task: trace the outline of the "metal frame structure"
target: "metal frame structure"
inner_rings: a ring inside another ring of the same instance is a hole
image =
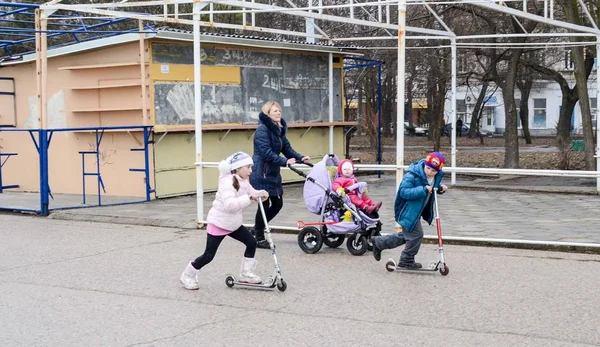
[[[39,191],[40,199],[40,209],[29,209],[6,206],[0,206],[0,210],[31,212],[46,216],[50,211],[55,210],[81,208],[130,204],[150,201],[150,194],[154,191],[150,185],[149,145],[152,126],[111,126],[107,127],[56,128],[52,129],[25,129],[0,127],[0,132],[28,132],[38,153],[40,187]],[[49,183],[49,154],[48,152],[52,137],[57,132],[72,132],[74,131],[85,131],[94,132],[96,137],[95,151],[77,152],[82,155],[82,166],[84,164],[83,160],[84,154],[95,154],[97,173],[86,173],[84,166],[82,168],[83,190],[83,204],[86,204],[85,195],[85,180],[86,176],[97,176],[98,186],[98,205],[74,206],[55,208],[50,208],[50,198],[53,198]],[[144,158],[144,168],[132,168],[128,170],[131,172],[143,172],[145,175],[145,196],[144,200],[126,202],[120,203],[102,204],[100,188],[104,189],[104,185],[100,173],[100,162],[99,149],[102,139],[105,130],[142,131],[144,138],[144,144],[143,148],[135,148],[130,150],[143,152]],[[10,156],[18,155],[18,153],[4,153],[0,155],[0,162],[3,155],[8,157],[2,162],[0,168],[0,193],[3,193],[2,188],[6,189],[19,187],[17,185],[13,185],[1,187],[1,168]]]
[[[35,20],[36,12],[41,5],[35,4],[0,2],[0,7],[8,10],[0,10],[0,36],[4,37],[0,39],[0,61],[18,60],[23,54],[34,53],[34,49],[22,49],[18,52],[13,52],[10,48],[25,47],[29,44],[35,44],[36,37]],[[84,42],[117,35],[127,32],[138,32],[138,27],[129,30],[110,30],[116,24],[122,24],[132,20],[125,18],[109,18],[79,17],[75,19],[68,15],[54,15],[48,22],[45,32],[48,38],[52,38],[63,41],[55,47]],[[147,26],[142,30],[146,32],[155,32],[151,26]],[[16,15],[27,17],[29,19],[12,19]],[[10,24],[20,24],[20,27],[11,27]]]
[[[56,11],[78,12],[95,15],[99,18],[135,19],[141,21],[171,23],[192,25],[194,37],[194,66],[196,154],[197,210],[198,221],[203,221],[202,182],[202,169],[205,164],[202,160],[202,103],[200,89],[200,32],[202,27],[209,27],[260,32],[275,35],[289,35],[309,40],[318,39],[331,43],[351,41],[397,40],[398,64],[397,105],[405,105],[405,61],[406,40],[413,39],[443,40],[450,43],[452,62],[451,66],[452,74],[451,96],[452,122],[456,122],[456,53],[458,41],[478,38],[456,36],[452,30],[432,8],[430,4],[466,4],[512,16],[518,22],[519,18],[546,24],[567,31],[573,31],[569,36],[592,36],[596,38],[596,45],[600,52],[600,30],[595,26],[589,27],[556,20],[555,15],[554,0],[399,0],[347,0],[343,4],[325,5],[322,0],[302,0],[307,6],[297,5],[301,0],[286,0],[287,7],[275,6],[254,1],[234,0],[214,0],[210,1],[188,0],[156,0],[133,2],[82,4],[73,5],[61,4],[59,0],[53,0],[40,6],[36,14],[36,46],[38,73],[38,90],[40,95],[41,123],[45,129],[47,99],[45,94],[45,72],[47,61],[47,27]],[[256,15],[263,13],[282,13],[312,21],[315,32],[301,32],[256,26]],[[367,28],[378,28],[386,31],[389,35],[381,37],[335,37],[314,24],[314,20],[351,24]],[[411,6],[424,6],[444,30],[406,26],[407,9]],[[404,107],[397,107],[397,148],[396,165],[392,166],[398,182],[402,179],[404,164]],[[451,160],[452,184],[456,179],[456,172],[478,172],[479,170],[468,168],[456,168],[456,130],[453,126]],[[241,22],[235,24],[219,22],[215,14],[234,13],[243,15]],[[543,4],[543,16],[528,12],[528,2]],[[133,8],[162,7],[161,13],[143,13],[126,11]],[[182,13],[178,10],[182,4],[192,4],[192,13]],[[491,37],[527,37],[534,33],[506,35],[498,34]],[[522,9],[514,9],[506,6],[507,1],[522,4]],[[535,33],[536,37],[556,37],[558,33]],[[597,163],[600,168],[600,137],[598,135],[597,152]],[[330,14],[325,12],[334,9],[345,9],[343,14]],[[397,9],[397,21],[391,18],[391,6]],[[226,11],[215,9],[216,5],[224,5],[231,9]],[[600,191],[600,173],[594,172],[597,179],[597,190]],[[333,143],[333,126],[330,126],[330,149]],[[565,171],[561,175],[581,176],[576,173]],[[330,86],[332,86],[332,66],[330,53]],[[600,97],[600,79],[597,79],[597,92]],[[586,15],[591,23],[595,22],[586,10]],[[330,101],[330,120],[332,116],[332,105]],[[383,169],[383,165],[377,165],[375,169]],[[208,21],[204,20],[203,16],[208,16]],[[359,15],[366,13],[368,18]],[[596,133],[600,135],[600,126]],[[493,172],[506,171],[497,169]]]

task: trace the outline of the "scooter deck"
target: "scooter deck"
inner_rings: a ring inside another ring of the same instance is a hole
[[[276,279],[264,281],[260,283],[254,283],[242,282],[238,280],[232,275],[228,275],[225,281],[226,285],[231,288],[237,286],[248,288],[265,289],[272,289],[277,287],[282,292],[287,289],[287,285],[283,278]]]
[[[445,277],[449,272],[449,268],[445,263],[437,262],[436,261],[435,266],[431,266],[423,268],[411,268],[398,266],[394,260],[390,258],[386,264],[386,270],[389,272],[434,272],[439,271]]]

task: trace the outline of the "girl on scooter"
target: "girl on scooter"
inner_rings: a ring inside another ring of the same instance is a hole
[[[212,261],[222,240],[227,236],[244,243],[246,247],[240,273],[240,282],[256,284],[262,282],[261,278],[253,273],[258,261],[254,258],[257,244],[251,233],[242,225],[243,211],[246,207],[250,206],[253,201],[268,197],[268,193],[263,190],[255,190],[249,182],[249,177],[252,172],[253,160],[247,153],[237,152],[220,162],[219,167],[220,174],[218,188],[213,205],[207,216],[207,240],[204,254],[188,263],[179,280],[187,290],[199,290],[198,279],[199,270]]]

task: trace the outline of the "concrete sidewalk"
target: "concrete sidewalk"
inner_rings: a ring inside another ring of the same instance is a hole
[[[546,185],[531,186],[531,180],[518,178],[527,184],[508,186],[508,180],[497,180],[492,184],[486,180],[461,181],[446,194],[440,197],[440,213],[445,237],[519,240],[523,241],[566,242],[590,244],[600,244],[600,197],[594,194],[596,186],[577,185],[578,181],[561,179],[564,185],[558,187],[556,179],[545,179]],[[56,211],[51,214],[50,218],[66,220],[76,220],[184,228],[196,228],[196,196],[188,196],[157,200],[147,203],[131,205],[101,207]],[[317,221],[320,217],[307,211],[302,198],[302,184],[285,185],[284,206],[281,212],[270,224],[277,227],[295,228],[298,220]],[[393,203],[396,192],[395,176],[373,177],[364,178],[369,182],[369,195],[376,201],[384,201],[380,213],[384,232],[394,232]],[[248,208],[244,214],[244,223],[253,224],[255,208]],[[204,217],[212,204],[214,193],[204,195]],[[424,226],[426,235],[436,235],[435,226]]]

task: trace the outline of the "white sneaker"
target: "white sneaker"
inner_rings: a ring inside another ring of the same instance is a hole
[[[254,284],[260,284],[262,281],[260,277],[253,273],[253,271],[257,265],[257,260],[254,258],[243,258],[240,274],[240,282],[244,282]]]
[[[180,281],[186,289],[191,290],[197,290],[199,289],[198,282],[198,274],[199,270],[197,270],[192,266],[191,262],[187,264],[187,265],[180,278]]]

